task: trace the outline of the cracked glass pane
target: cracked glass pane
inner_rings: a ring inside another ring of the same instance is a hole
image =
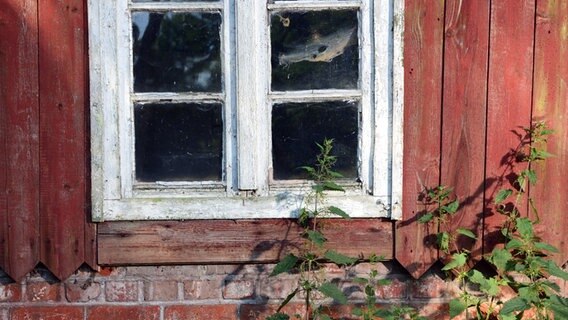
[[[313,166],[315,157],[319,152],[316,142],[321,144],[324,139],[334,139],[332,154],[337,157],[337,162],[334,168],[346,178],[357,178],[358,174],[357,165],[358,139],[358,102],[350,101],[332,101],[328,102],[306,103],[290,103],[274,104],[272,111],[272,141],[273,163],[273,176],[275,180],[300,179],[308,178],[301,166]]]
[[[134,108],[135,120],[135,145],[136,179],[141,182],[164,181],[220,181],[222,177],[222,154],[223,138],[222,105],[218,103],[154,103],[150,104],[135,104]]]
[[[221,14],[217,13],[187,12],[133,12],[132,19],[134,82],[134,92],[221,92],[222,88],[221,47],[220,30],[222,21]]]
[[[271,57],[272,77],[271,87],[273,91],[324,89],[358,89],[359,71],[358,21],[358,10],[326,10],[324,11],[276,11],[271,14]]]

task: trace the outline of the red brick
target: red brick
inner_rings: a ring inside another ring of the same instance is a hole
[[[210,280],[190,280],[184,281],[184,293],[185,299],[189,300],[208,299],[217,299],[221,298],[221,289],[222,280],[212,279]]]
[[[160,313],[160,306],[96,306],[88,309],[87,312],[87,320],[158,320]]]
[[[237,319],[238,310],[237,309],[237,305],[185,305],[183,306],[174,306],[166,307],[164,313],[164,320],[192,320],[196,319],[203,320],[232,320]]]
[[[72,320],[83,319],[83,307],[68,307],[22,307],[12,308],[9,320]]]
[[[444,303],[427,303],[420,305],[413,305],[414,308],[416,308],[420,315],[425,317],[430,320],[450,320],[449,313],[449,305]]]
[[[413,298],[422,299],[428,299],[445,297],[451,295],[448,288],[448,284],[442,279],[436,276],[426,276],[414,282],[412,286],[412,290],[411,294]]]
[[[249,299],[255,297],[256,281],[249,279],[233,279],[231,280],[226,280],[223,290],[223,298],[228,299]]]
[[[73,282],[69,282],[65,284],[65,294],[67,301],[72,302],[86,302],[96,300],[101,294],[101,284],[97,282],[88,281],[84,281],[80,282],[75,281]]]
[[[175,281],[156,281],[152,282],[147,282],[144,287],[145,291],[145,300],[150,301],[174,301],[178,299],[178,283]]]
[[[12,284],[0,285],[0,302],[16,302],[21,300],[21,286],[20,284],[12,283]]]
[[[240,306],[240,313],[239,320],[264,320],[269,316],[275,314],[279,304],[256,305],[252,304],[246,304]],[[281,312],[289,315],[291,319],[295,319],[294,316],[296,314],[303,315],[305,311],[304,305],[301,303],[291,303],[286,305]]]
[[[288,277],[280,276],[278,277],[268,277],[261,280],[259,295],[264,298],[273,299],[285,299],[298,285],[298,277]]]
[[[391,279],[391,283],[386,285],[377,286],[376,290],[376,294],[377,298],[386,300],[393,299],[403,299],[407,297],[407,282],[396,279]]]
[[[114,302],[119,302],[138,301],[138,283],[134,281],[108,281],[105,285],[105,296],[107,301]]]
[[[26,297],[28,301],[36,302],[59,301],[60,297],[60,283],[51,284],[44,282],[32,282],[27,284],[26,293]]]

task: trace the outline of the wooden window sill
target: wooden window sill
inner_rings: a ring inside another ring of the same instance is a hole
[[[181,264],[235,263],[264,263],[275,262],[289,252],[296,251],[303,246],[302,230],[292,219],[260,219],[258,220],[214,220],[168,221],[106,222],[98,224],[98,264],[103,265],[148,265]],[[393,256],[393,222],[385,219],[353,219],[349,220],[329,219],[324,222],[324,232],[329,240],[327,247],[351,256],[367,257],[372,253],[390,260]]]

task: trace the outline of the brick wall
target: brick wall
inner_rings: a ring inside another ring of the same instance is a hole
[[[0,320],[46,319],[51,320],[79,319],[96,320],[135,319],[175,320],[190,319],[263,319],[272,312],[296,284],[297,275],[281,275],[277,277],[267,277],[274,265],[210,265],[206,266],[159,266],[103,268],[98,274],[87,269],[78,271],[64,282],[60,282],[44,269],[38,268],[19,283],[15,283],[5,276],[0,275]],[[412,280],[402,269],[390,263],[383,263],[378,265],[360,264],[345,271],[332,265],[327,266],[327,275],[341,286],[353,302],[362,301],[364,297],[359,286],[350,281],[357,276],[366,276],[371,268],[376,268],[381,276],[392,279],[391,284],[377,288],[378,304],[409,304],[415,306],[430,319],[444,319],[443,314],[447,314],[447,302],[455,290],[454,285],[443,280],[439,274],[431,273],[418,280]],[[329,313],[337,317],[348,318],[350,307],[332,306]],[[291,313],[302,311],[301,300],[295,300],[285,310]]]
[[[209,265],[205,266],[155,266],[104,268],[96,274],[86,268],[78,271],[64,282],[57,281],[46,269],[38,268],[19,283],[15,283],[0,272],[0,320],[64,320],[73,319],[96,320],[172,320],[197,319],[214,320],[237,319],[245,320],[263,319],[273,312],[296,284],[297,275],[283,275],[276,277],[267,277],[274,265]],[[439,272],[431,271],[418,280],[413,280],[397,265],[389,262],[376,265],[363,264],[344,270],[331,265],[326,266],[326,274],[339,285],[354,303],[363,301],[364,296],[359,286],[352,281],[354,277],[366,276],[372,268],[378,270],[380,277],[392,279],[391,284],[377,288],[378,303],[387,307],[393,304],[401,304],[414,306],[429,319],[448,319],[447,302],[458,292],[455,283],[444,280]],[[349,319],[350,307],[331,305],[329,312],[335,319]],[[295,300],[284,310],[289,314],[302,311],[301,300]],[[568,293],[568,283],[560,281],[564,294]]]

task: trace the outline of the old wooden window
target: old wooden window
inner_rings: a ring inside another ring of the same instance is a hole
[[[347,192],[329,196],[329,202],[345,208],[356,217],[399,217],[402,167],[402,68],[401,63],[402,1],[374,0],[201,0],[107,0],[89,2],[89,26],[91,95],[93,218],[97,220],[251,218],[291,217],[295,214],[309,185],[299,166],[309,164],[317,151],[315,143],[327,138],[334,138],[339,171],[344,174]]]

